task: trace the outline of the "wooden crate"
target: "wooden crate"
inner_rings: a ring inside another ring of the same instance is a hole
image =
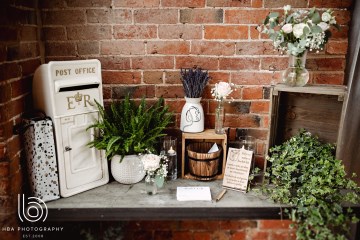
[[[339,141],[341,137],[343,123],[345,104],[345,100],[347,96],[346,86],[313,85],[302,87],[288,87],[282,84],[272,87],[271,100],[271,118],[269,139],[268,144],[268,148],[281,144],[293,136],[297,134],[299,129],[303,128],[315,135],[321,140],[325,142],[337,144],[337,153],[341,146]]]
[[[188,164],[188,160],[187,156],[186,147],[190,142],[196,141],[200,141],[213,142],[221,145],[223,150],[222,149],[222,153],[220,157],[219,170],[217,175],[214,179],[222,179],[224,174],[226,161],[227,141],[227,134],[216,134],[214,129],[207,129],[203,132],[199,133],[189,133],[183,132],[182,135],[182,171],[181,177],[183,178],[190,179],[196,179],[196,177],[192,176],[189,172]]]

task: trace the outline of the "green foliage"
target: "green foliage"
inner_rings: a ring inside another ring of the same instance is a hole
[[[100,113],[100,119],[88,128],[94,128],[98,130],[98,134],[93,141],[88,144],[90,147],[94,147],[98,149],[102,149],[106,150],[106,156],[109,160],[115,155],[122,155],[121,159],[126,155],[143,153],[147,151],[156,152],[155,147],[160,137],[164,136],[163,130],[171,123],[172,114],[168,110],[168,106],[164,106],[164,99],[160,98],[155,104],[149,107],[146,103],[145,98],[143,98],[138,106],[128,95],[124,101],[112,102],[109,108],[105,110],[97,101],[96,103]]]
[[[359,188],[354,181],[347,177],[342,162],[334,157],[335,146],[328,144],[323,144],[315,137],[308,132],[301,130],[297,135],[281,145],[273,147],[269,151],[271,156],[267,158],[271,165],[266,174],[273,186],[268,186],[264,190],[274,201],[292,206],[291,210],[285,210],[289,218],[295,222],[297,233],[297,239],[320,239],[324,240],[337,239],[345,239],[349,228],[348,224],[357,220],[350,207],[343,207],[343,203],[359,203]]]

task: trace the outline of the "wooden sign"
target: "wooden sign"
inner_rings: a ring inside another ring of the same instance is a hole
[[[253,152],[243,148],[239,149],[235,148],[229,148],[225,171],[223,181],[223,187],[227,188],[246,192],[247,189],[250,170]]]

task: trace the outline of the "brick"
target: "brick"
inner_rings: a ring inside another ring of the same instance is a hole
[[[291,232],[285,231],[278,232],[277,230],[277,232],[273,232],[271,233],[271,237],[272,239],[281,240],[295,240],[296,238],[296,234]]]
[[[336,0],[309,0],[309,7],[324,8],[347,8],[351,6],[352,1],[350,0],[340,0],[342,1]]]
[[[21,76],[21,71],[20,67],[18,63],[13,62],[11,63],[6,63],[0,64],[0,82],[6,80],[14,78]]]
[[[110,8],[112,0],[99,0],[95,1],[81,0],[75,0],[77,1],[70,0],[66,0],[68,8],[69,7],[106,7]]]
[[[278,54],[278,52],[274,50],[273,45],[271,41],[250,41],[248,42],[237,42],[236,45],[236,54],[239,55],[271,55]]]
[[[204,32],[205,39],[247,39],[248,37],[248,27],[246,26],[216,26],[213,25],[209,26],[205,26],[205,34]]]
[[[250,33],[249,31],[250,36],[250,40],[251,39],[257,40],[260,39],[261,34],[260,33],[255,26],[251,26],[249,27]]]
[[[71,42],[47,42],[45,45],[45,50],[47,55],[50,56],[76,56],[76,48],[75,43]]]
[[[84,26],[68,26],[67,29],[68,39],[71,40],[101,40],[110,39],[112,38],[111,27],[106,25],[102,26],[94,25],[88,25]]]
[[[250,112],[253,113],[269,113],[269,107],[270,105],[268,101],[267,102],[259,101],[255,101],[251,102]]]
[[[3,161],[5,158],[6,148],[6,144],[3,142],[1,142],[0,145],[0,178],[3,177],[7,176],[9,173],[9,167],[8,162]]]
[[[173,69],[174,65],[174,58],[170,56],[146,56],[144,57],[136,57],[132,58],[132,68],[135,69]]]
[[[246,232],[244,231],[235,231],[237,232],[232,232],[230,240],[245,240],[246,238]]]
[[[193,234],[193,238],[197,240],[211,240],[212,238],[212,233],[207,231],[208,232],[194,232]]]
[[[0,139],[7,139],[12,137],[13,135],[13,121],[7,121],[9,120],[7,112],[6,114],[3,114],[3,111],[9,112],[7,110],[7,106],[9,105],[5,105],[4,107],[0,108],[0,119],[2,123],[0,125]]]
[[[115,23],[120,24],[131,23],[132,19],[131,10],[123,9],[87,9],[86,12],[86,18],[88,23],[108,23],[112,24]]]
[[[281,75],[280,73],[264,72],[234,72],[236,73],[231,73],[231,79],[232,83],[242,85],[272,85],[277,83],[281,81],[280,77]]]
[[[113,87],[112,90],[112,98],[115,99],[123,99],[128,93],[133,98],[140,98],[145,97],[150,98],[155,97],[155,87],[152,85],[137,85],[135,86],[123,86]]]
[[[120,55],[141,55],[145,54],[145,45],[143,41],[131,41],[123,40],[125,41],[120,40],[116,40],[114,41],[104,41],[101,43],[100,50],[101,54],[106,55],[113,55],[111,54]]]
[[[166,71],[165,74],[165,83],[170,84],[182,84],[181,79],[180,71]]]
[[[192,233],[188,231],[173,231],[172,236],[172,240],[182,240],[186,239],[188,240],[192,239]]]
[[[188,68],[199,67],[206,70],[214,70],[218,69],[218,59],[216,58],[206,57],[186,56],[180,56],[175,58],[176,62],[176,67],[177,69],[184,68]]]
[[[153,239],[156,240],[171,239],[172,239],[172,231],[160,231],[156,230],[154,231],[154,235]]]
[[[115,7],[124,7],[133,8],[138,7],[142,8],[155,7],[159,7],[160,3],[160,0],[149,0],[143,1],[125,0],[114,0],[113,3]]]
[[[348,47],[348,43],[347,40],[343,41],[335,41],[331,40],[327,43],[326,48],[326,53],[331,54],[338,54],[345,55],[347,52]]]
[[[306,8],[308,0],[265,0],[264,3],[264,7],[267,8],[281,8],[286,5],[291,5],[293,9],[294,8]]]
[[[61,27],[63,26],[59,27],[43,27],[42,29],[42,33],[44,37],[45,40],[46,38],[46,41],[50,41],[55,40],[59,41],[62,40],[66,40],[66,34],[65,27]]]
[[[63,0],[54,0],[50,1],[40,1],[39,4],[40,9],[45,9],[60,8],[64,8],[65,6],[65,1]]]
[[[112,92],[111,87],[109,87],[105,85],[103,85],[103,97],[105,100],[108,99],[112,99]]]
[[[17,155],[21,149],[22,148],[20,138],[21,137],[17,136],[8,141],[7,146],[7,156],[11,159],[15,157],[15,155]],[[21,110],[20,113],[24,112],[22,108],[22,112]],[[11,173],[13,173],[12,170]]]
[[[282,57],[270,57],[262,58],[261,61],[261,68],[262,70],[275,71],[283,70],[287,68],[288,66],[289,58],[286,56]]]
[[[225,117],[224,126],[237,128],[238,127],[255,128],[260,126],[260,117],[255,115],[246,114],[244,115],[226,115]],[[211,126],[214,126],[214,122],[213,125]]]
[[[24,78],[19,80],[11,82],[11,97],[14,98],[15,98],[19,96],[23,95],[27,93],[30,93],[32,89],[32,83],[31,78],[25,79],[27,78]]]
[[[23,41],[36,41],[37,39],[37,32],[38,28],[33,26],[22,26],[20,30],[20,39]]]
[[[270,239],[270,233],[265,231],[253,231],[249,233],[250,239],[255,240],[265,240]]]
[[[234,55],[235,51],[235,44],[231,42],[224,42],[204,41],[192,41],[191,46],[191,54],[204,55]]]
[[[266,229],[289,229],[290,226],[293,222],[290,220],[260,220],[259,223],[259,228]]]
[[[222,23],[223,21],[223,10],[221,9],[181,9],[180,12],[180,22],[183,23],[198,23],[196,24],[203,23]]]
[[[350,11],[346,10],[334,10],[333,12],[333,16],[334,16],[337,22],[337,24],[342,25],[347,25],[349,24],[351,19],[351,15]]]
[[[181,41],[149,41],[147,44],[147,53],[150,54],[155,54],[176,55],[185,55],[189,54],[190,50],[190,44],[189,42]]]
[[[219,61],[219,68],[223,70],[258,70],[260,67],[260,59],[250,58],[220,58]]]
[[[318,73],[314,72],[313,75],[312,81],[316,84],[328,84],[343,85],[344,81],[344,73]]]
[[[231,101],[230,103],[226,103],[224,106],[226,115],[227,114],[245,114],[250,112],[250,102]],[[211,112],[213,113],[217,105],[217,103],[215,102],[211,102],[210,105]]]
[[[11,90],[11,84],[4,84],[0,85],[0,93],[1,91],[0,98],[0,104],[2,104],[7,102],[11,100],[12,91]],[[0,138],[1,140],[1,136],[0,134]]]
[[[38,46],[40,46],[35,42],[20,42],[19,44],[11,45],[8,46],[7,51],[8,51],[7,60],[10,61],[19,60],[27,58],[34,58],[39,56],[39,50]]]
[[[157,34],[157,27],[153,25],[118,25],[114,26],[114,36],[115,38],[124,39],[147,39],[156,38]]]
[[[257,141],[262,140],[266,141],[267,139],[268,130],[258,129],[247,129],[247,135],[249,135],[255,137]],[[259,221],[257,225],[260,229],[261,227]]]
[[[97,59],[101,62],[102,69],[105,70],[126,70],[130,69],[130,58],[124,57],[117,57],[111,56],[113,57],[101,57]]]
[[[317,58],[315,59],[307,59],[306,64],[306,68],[309,70],[332,71],[340,71],[345,69],[345,66],[346,62],[344,58]]]
[[[8,195],[10,192],[10,186],[9,179],[0,179],[0,195]]]
[[[263,0],[252,0],[251,3],[251,7],[256,8],[261,8],[263,5]]]
[[[60,25],[79,24],[85,24],[86,22],[85,12],[82,10],[57,10],[55,11],[42,11],[42,21],[45,26],[50,25]]]
[[[209,79],[209,84],[213,84],[221,81],[225,82],[229,82],[230,80],[230,74],[227,72],[209,72],[210,80]]]
[[[330,27],[331,35],[331,39],[337,39],[335,40],[342,39],[346,39],[348,38],[349,28],[348,26],[342,26],[341,25],[340,30],[339,30],[334,27]]]
[[[82,41],[82,42],[77,44],[77,51],[79,54],[80,55],[98,55],[100,52],[100,43],[97,41]]]
[[[226,10],[225,13],[225,17],[224,22],[230,24],[261,24],[269,13],[269,11],[267,10],[251,10],[247,9],[241,10],[234,10],[230,9],[232,10]]]
[[[35,70],[41,65],[41,61],[40,58],[36,58],[38,59],[31,59],[20,62],[19,63],[21,67],[23,77],[24,76],[30,75],[34,74]]]
[[[146,23],[165,24],[172,24],[177,23],[178,17],[178,13],[176,9],[140,9],[138,10],[134,10],[134,19],[135,23]]]
[[[267,116],[263,116],[261,127],[265,128],[269,128],[270,124],[270,118]]]
[[[143,79],[144,83],[149,84],[159,84],[163,83],[163,72],[161,71],[144,71],[143,75]]]
[[[7,56],[7,52],[6,47],[5,45],[1,45],[0,48],[0,62],[4,62],[6,60]]]
[[[179,25],[159,25],[159,38],[162,39],[182,39],[186,40],[193,39],[201,39],[202,37],[202,27],[198,25],[190,25],[183,24]]]
[[[179,228],[183,230],[211,230],[215,231],[215,230],[219,229],[219,221],[211,220],[206,220],[208,221],[202,220],[204,221],[198,220],[189,220],[185,221],[180,221],[180,225]]]
[[[242,93],[242,99],[246,100],[261,99],[263,98],[263,87],[259,86],[261,87],[247,87],[243,88]]]
[[[169,0],[162,0],[161,3],[162,6],[165,7],[193,7],[191,8],[199,7],[205,7],[205,0]]]
[[[156,97],[173,98],[181,98],[185,96],[184,94],[184,90],[182,85],[177,86],[173,85],[169,85],[165,86],[157,86],[156,89]]]
[[[169,105],[169,110],[175,113],[181,113],[183,107],[185,103],[185,100],[180,98],[179,99],[173,100],[166,99],[166,102],[165,102],[168,107]],[[188,229],[183,229],[186,230]]]
[[[230,0],[208,0],[207,2],[207,6],[212,7],[250,7],[251,5],[251,0],[242,0],[238,1]]]
[[[119,71],[102,71],[102,80],[104,84],[140,84],[141,82],[141,73],[139,72]]]
[[[17,41],[18,37],[18,30],[10,27],[1,26],[0,29],[0,30],[2,34],[0,36],[0,41],[6,42],[7,41]]]

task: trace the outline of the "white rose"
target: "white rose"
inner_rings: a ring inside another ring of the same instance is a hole
[[[321,19],[322,17],[322,21],[327,22],[329,22],[331,19],[331,15],[327,12],[325,12],[323,13]]]
[[[300,38],[303,34],[303,31],[306,26],[306,24],[302,23],[298,23],[300,24],[295,24],[293,27],[293,33],[296,38]]]
[[[324,22],[319,22],[321,23],[317,24],[323,31],[327,31],[325,30],[329,29],[329,25],[328,24]]]
[[[287,12],[291,10],[291,5],[285,5],[284,7],[284,11]]]
[[[218,99],[226,98],[232,91],[230,84],[226,82],[220,82],[215,85],[215,94]]]
[[[154,154],[145,154],[141,159],[142,162],[146,171],[154,171],[160,167],[160,157]]]
[[[293,30],[292,24],[288,23],[289,24],[285,24],[281,29],[286,33],[291,33]]]

